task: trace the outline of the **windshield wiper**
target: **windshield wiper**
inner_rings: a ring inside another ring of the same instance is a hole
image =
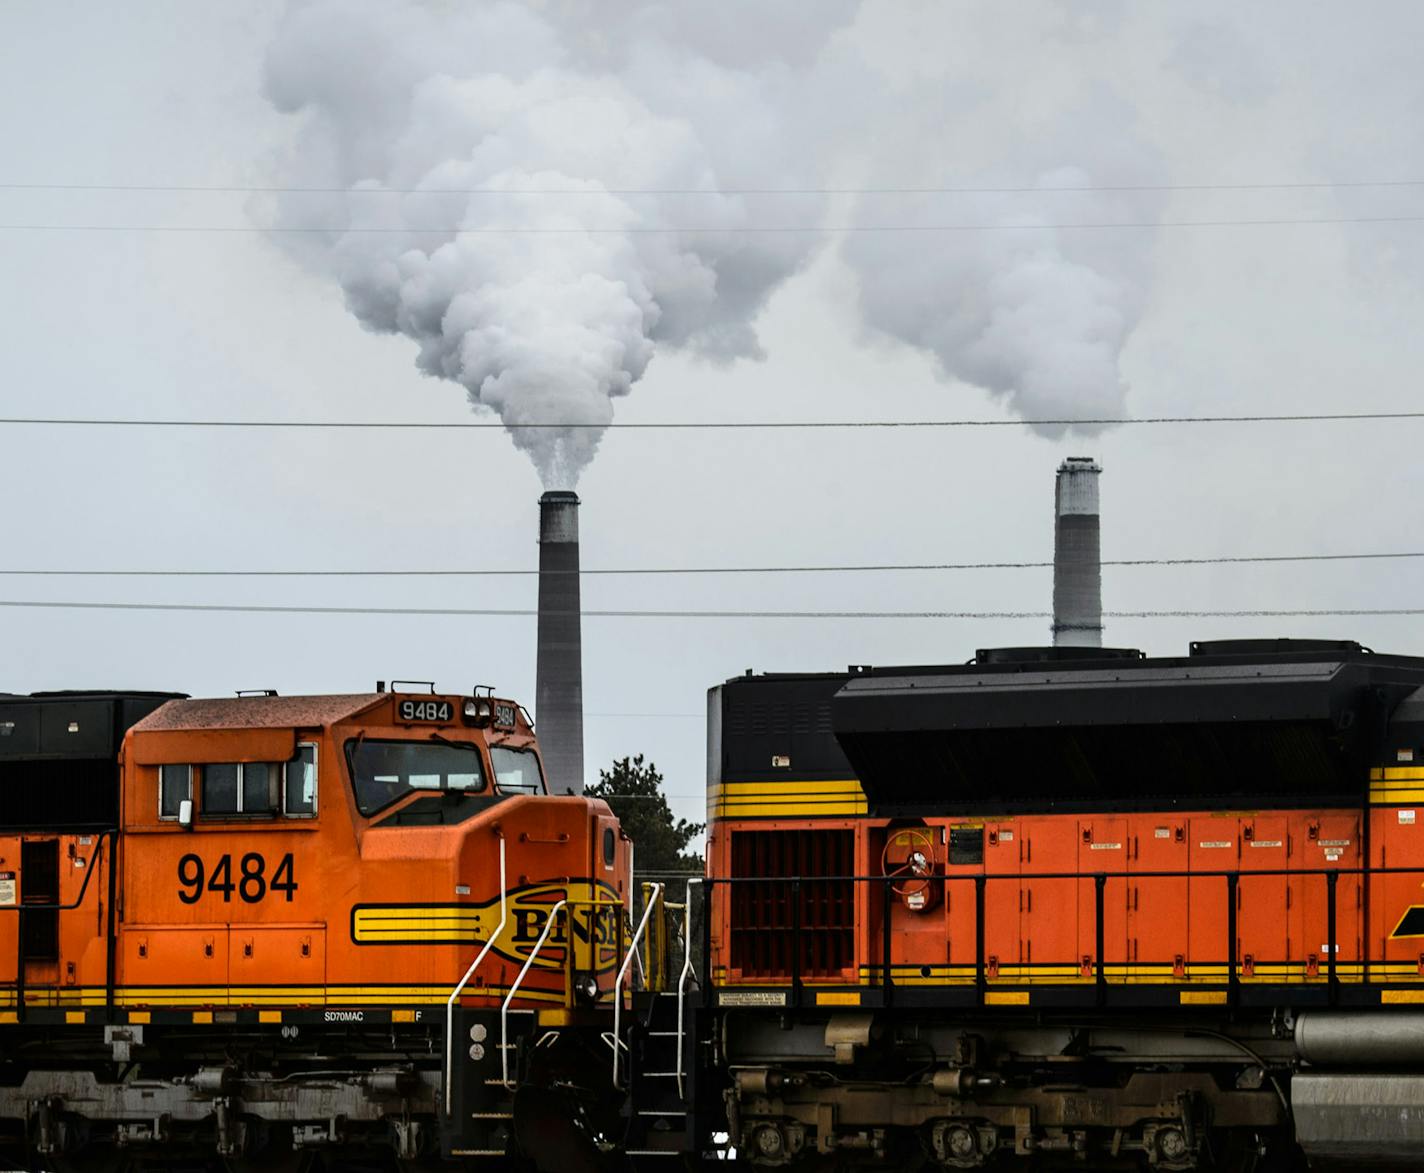
[[[478,755],[479,747],[477,744],[453,740],[444,736],[438,732],[432,731],[429,736],[433,740],[445,745],[474,752]]]

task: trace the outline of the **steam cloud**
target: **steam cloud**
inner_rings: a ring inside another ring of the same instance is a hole
[[[873,328],[932,354],[945,374],[1004,396],[1013,412],[1029,419],[1124,418],[1128,387],[1119,367],[1122,350],[1145,307],[1151,276],[1151,227],[1160,218],[1162,195],[1144,191],[1060,191],[1055,189],[1142,186],[1164,183],[1164,171],[1155,152],[1134,134],[1130,112],[1099,93],[1027,143],[1011,144],[1001,162],[976,176],[974,186],[1033,186],[1053,192],[986,195],[901,209],[907,223],[968,225],[969,230],[930,234],[848,235],[843,252],[859,276],[863,319]],[[856,223],[883,223],[884,208],[869,200],[857,212]],[[1062,227],[1063,225],[1142,224],[1143,231]],[[933,176],[930,184],[963,185],[962,172]],[[1039,430],[1057,435],[1066,429],[1047,425]]]
[[[812,188],[867,163],[835,152],[871,155],[867,188],[902,181],[929,186],[1099,186],[1152,184],[1163,178],[1158,156],[1135,136],[1131,111],[1102,89],[1079,94],[1056,123],[1013,137],[1010,118],[984,118],[971,89],[933,78],[907,93],[838,31],[876,9],[857,0],[669,4],[662,0],[551,0],[536,7],[502,0],[479,5],[410,0],[296,0],[267,56],[266,93],[278,110],[301,116],[277,178],[287,192],[262,211],[278,227],[337,225],[330,233],[278,234],[281,245],[340,284],[350,310],[366,328],[414,339],[421,371],[463,384],[472,403],[496,411],[549,487],[571,488],[594,454],[616,398],[629,393],[661,345],[724,362],[762,355],[753,323],[772,291],[805,264],[817,234],[742,231],[784,224],[826,224],[824,200],[758,201],[723,188]],[[851,225],[987,223],[991,231],[847,234],[841,252],[859,279],[861,314],[870,328],[933,354],[945,375],[990,390],[1027,417],[1121,417],[1127,409],[1119,357],[1147,301],[1151,233],[1056,228],[1057,224],[1156,220],[1160,200],[1148,193],[1091,193],[888,202],[870,194],[848,211]],[[976,29],[968,18],[941,13],[946,29],[930,41],[957,44]],[[987,123],[1006,128],[974,149],[954,140]],[[876,155],[881,137],[899,144],[902,156]],[[946,149],[924,152],[952,126]]]
[[[288,191],[268,211],[277,226],[344,225],[344,229],[282,241],[306,262],[338,279],[350,310],[368,330],[406,335],[417,343],[420,370],[464,385],[471,402],[495,410],[549,487],[573,487],[613,416],[613,405],[644,373],[657,345],[680,347],[717,361],[761,356],[753,321],[772,290],[803,264],[815,237],[738,232],[750,223],[744,200],[718,192],[748,173],[767,186],[793,185],[776,112],[791,81],[785,60],[807,52],[854,6],[844,1],[803,6],[800,15],[752,21],[765,36],[729,36],[758,11],[752,0],[703,7],[690,32],[660,4],[607,0],[552,5],[547,16],[519,4],[437,5],[401,0],[314,0],[289,10],[267,59],[266,93],[278,110],[306,116],[281,168],[282,186],[339,189],[334,195]],[[562,429],[525,427],[556,422],[595,426]]]

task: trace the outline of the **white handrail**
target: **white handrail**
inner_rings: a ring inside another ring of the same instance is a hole
[[[562,899],[550,908],[545,926],[518,975],[501,1007],[501,1041],[500,1046],[502,1065],[502,1081],[507,1090],[514,1090],[514,1085],[510,1082],[508,1070],[508,1058],[509,1048],[508,1041],[507,1018],[509,1007],[519,988],[553,928],[560,913],[567,907],[568,899]]]
[[[679,979],[677,994],[677,1022],[676,1071],[679,1100],[685,1100],[683,1063],[684,1049],[684,999],[687,980],[693,969],[691,933],[692,919],[692,887],[703,883],[702,878],[694,878],[687,881],[684,909],[684,963]],[[710,910],[704,909],[704,915],[710,915]]]
[[[628,838],[629,860],[629,894],[630,904],[636,898],[636,894],[639,890],[636,880],[635,863],[635,842]],[[640,955],[638,961],[639,978],[646,984],[646,975]]]
[[[446,1026],[445,1113],[448,1117],[452,1111],[453,1043],[453,1009],[459,996],[506,927],[507,921],[507,905],[505,841],[501,833],[499,840],[500,919],[499,923],[455,988],[447,1001]]]
[[[622,986],[640,941],[653,911],[658,906],[665,885],[658,883],[650,885],[652,892],[629,949],[618,972],[614,989],[615,994],[613,1032],[614,1037],[612,1079],[614,1089],[621,1090],[622,1086],[619,1081],[619,1048],[616,1044],[621,1041],[620,1022],[622,1003]]]

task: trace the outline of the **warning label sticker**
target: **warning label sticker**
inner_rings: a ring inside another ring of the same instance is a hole
[[[786,1006],[787,996],[784,991],[750,991],[721,991],[718,996],[718,1005],[726,1007],[755,1007]]]
[[[1402,809],[1398,811],[1398,823],[1407,825],[1416,823],[1416,812],[1413,810],[1406,810]]]
[[[17,877],[15,872],[0,872],[0,905],[13,905],[17,903]]]

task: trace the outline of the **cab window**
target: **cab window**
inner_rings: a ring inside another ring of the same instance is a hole
[[[300,743],[295,757],[284,765],[283,809],[286,816],[298,818],[315,816],[317,809],[317,746],[312,743]]]
[[[160,819],[178,819],[181,802],[192,799],[192,779],[193,767],[185,764],[165,764],[160,767]]]
[[[427,791],[461,794],[482,791],[485,785],[482,759],[477,744],[442,741],[381,741],[358,738],[347,741],[345,748],[359,811],[364,815],[371,815],[412,792]]]
[[[292,818],[314,818],[317,808],[316,744],[299,743],[294,758],[286,762],[167,764],[160,767],[159,812],[161,819],[177,819],[181,802],[193,798],[195,788],[200,796],[199,815],[205,819],[251,816],[274,816],[279,813]]]
[[[239,815],[270,815],[276,812],[276,781],[282,770],[281,763],[209,763],[201,767],[201,814],[206,818]]]
[[[501,793],[544,794],[544,783],[537,755],[531,750],[492,745],[490,752],[497,787]]]

